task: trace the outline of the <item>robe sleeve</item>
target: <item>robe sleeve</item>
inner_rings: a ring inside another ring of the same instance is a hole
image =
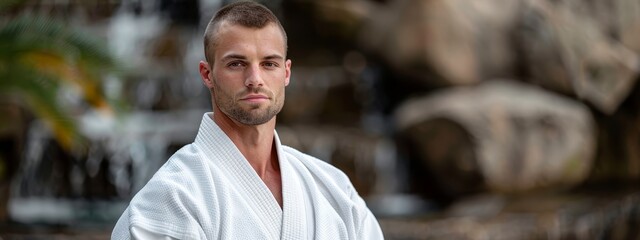
[[[131,239],[134,240],[156,239],[159,240],[176,240],[178,239],[169,236],[157,233],[141,228],[134,226],[133,225],[130,229]]]
[[[178,239],[166,235],[154,232],[136,225],[130,225],[129,220],[129,209],[127,208],[123,214],[123,217],[120,218],[114,229],[112,233],[111,239],[118,240],[127,240],[150,239],[169,240],[173,240]]]
[[[367,213],[364,216],[361,222],[359,232],[357,238],[358,239],[373,239],[371,240],[380,239],[384,239],[380,226],[376,219],[371,212],[367,209]]]
[[[200,216],[209,212],[202,209],[203,203],[195,201],[202,198],[200,192],[194,183],[186,178],[178,179],[185,182],[179,183],[171,176],[164,175],[158,180],[151,179],[140,192],[138,192],[116,224],[112,234],[112,239],[120,240],[137,239],[204,239],[205,234],[199,222]]]
[[[384,239],[384,237],[380,226],[376,218],[366,205],[365,201],[362,199],[352,186],[350,186],[351,194],[351,198],[355,203],[359,213],[359,228],[357,232],[357,239],[372,239],[370,240]]]
[[[112,232],[111,239],[114,240],[130,240],[131,238],[128,227],[129,227],[129,209],[127,208],[122,215],[116,224]]]
[[[154,239],[168,240],[181,239],[203,239],[205,235],[200,225],[194,222],[195,220],[188,216],[176,214],[173,212],[162,216],[169,222],[178,224],[178,226],[172,226],[173,224],[159,224],[156,220],[138,216],[137,221],[132,222],[130,213],[131,209],[127,208],[116,224],[112,233],[111,239],[116,240]],[[158,213],[152,211],[146,211],[144,215],[154,215]]]

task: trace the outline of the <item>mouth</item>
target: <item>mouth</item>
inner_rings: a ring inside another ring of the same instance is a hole
[[[248,95],[240,99],[241,101],[254,102],[262,102],[270,100],[268,99],[270,98],[264,95],[256,94],[250,94],[252,95]]]

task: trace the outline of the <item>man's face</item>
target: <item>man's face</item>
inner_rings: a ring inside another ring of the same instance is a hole
[[[224,23],[219,26],[214,51],[214,62],[209,64],[210,70],[209,75],[210,85],[205,78],[205,83],[211,90],[214,101],[214,112],[220,111],[235,121],[245,125],[259,125],[268,122],[282,109],[285,97],[285,86],[289,84],[291,61],[285,59],[285,46],[284,39],[279,27],[274,24],[270,24],[260,29]]]

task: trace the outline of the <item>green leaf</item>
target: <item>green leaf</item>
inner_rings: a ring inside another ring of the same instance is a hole
[[[64,145],[69,145],[79,137],[72,119],[56,97],[58,90],[62,84],[69,84],[76,85],[83,93],[85,99],[97,107],[102,103],[109,103],[100,87],[99,81],[108,73],[116,73],[121,69],[100,40],[92,36],[68,27],[61,22],[45,17],[25,14],[10,20],[0,26],[0,86],[1,98],[14,98],[19,99],[23,106],[51,125],[59,141]],[[35,59],[29,56],[42,56]],[[60,69],[53,71],[51,67]]]

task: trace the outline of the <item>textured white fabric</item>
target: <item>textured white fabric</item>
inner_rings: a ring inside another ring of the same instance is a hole
[[[213,121],[211,113],[206,113],[203,118],[198,134],[194,142],[180,149],[158,171],[141,191],[136,194],[114,228],[112,239],[308,239],[383,239],[379,224],[355,190],[345,174],[329,164],[286,146],[282,146],[276,132],[275,141],[281,170],[283,205],[281,209],[270,191],[233,143]]]

